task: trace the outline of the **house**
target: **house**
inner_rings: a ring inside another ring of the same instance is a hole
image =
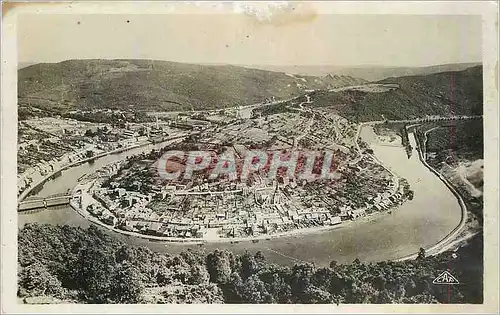
[[[125,230],[132,231],[136,231],[136,228],[134,226],[137,222],[126,220],[125,219],[124,224],[122,228]]]
[[[292,222],[292,220],[291,219],[287,217],[284,217],[282,218],[283,224],[291,224]]]
[[[103,223],[113,226],[118,222],[117,218],[109,213],[104,213],[100,219]]]
[[[162,226],[162,223],[158,222],[150,222],[147,227],[146,232],[151,234],[155,234],[159,232]]]
[[[143,221],[140,221],[135,224],[135,228],[141,231],[145,231],[147,228],[147,223]]]
[[[102,214],[103,210],[103,208],[98,206],[95,204],[91,204],[87,209],[88,212],[95,216],[98,216]]]
[[[330,220],[330,225],[333,225],[340,224],[342,221],[340,216],[334,216],[336,217],[332,217]]]
[[[123,129],[122,134],[125,138],[131,138],[137,135],[135,131],[131,130],[124,130]]]
[[[211,228],[219,228],[223,226],[224,224],[223,225],[222,221],[217,221],[211,220],[210,222],[209,220],[208,227]]]

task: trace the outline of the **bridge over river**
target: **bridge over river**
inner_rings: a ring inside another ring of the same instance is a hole
[[[51,207],[58,206],[68,205],[71,197],[72,196],[65,193],[59,193],[43,197],[39,197],[29,198],[19,202],[18,207],[18,212],[24,212],[37,210],[44,209]]]

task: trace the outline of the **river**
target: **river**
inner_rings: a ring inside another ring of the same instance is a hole
[[[446,186],[418,160],[418,154],[415,150],[409,160],[403,147],[389,146],[378,143],[375,139],[372,127],[364,126],[361,132],[362,138],[370,144],[376,156],[397,175],[407,179],[414,192],[414,198],[393,210],[391,214],[382,215],[369,219],[364,219],[321,233],[292,236],[260,241],[256,243],[250,242],[205,244],[201,249],[198,245],[166,244],[126,236],[109,231],[128,243],[145,245],[153,250],[175,254],[187,248],[206,251],[210,251],[216,248],[227,249],[237,253],[262,251],[268,260],[277,263],[291,265],[296,262],[311,262],[319,266],[326,266],[333,260],[343,263],[350,262],[357,258],[368,262],[396,259],[417,252],[420,247],[429,247],[437,243],[459,224],[461,216],[461,210],[456,198]],[[43,196],[65,191],[74,186],[81,175],[91,172],[105,164],[142,152],[147,152],[154,148],[160,148],[159,144],[134,149],[130,151],[108,156],[95,161],[93,165],[86,164],[64,171],[60,177],[46,183],[38,195]],[[66,224],[87,227],[89,223],[69,207],[56,210],[46,210],[35,213],[18,215],[18,227],[28,222],[34,222],[56,224]],[[413,136],[410,140],[413,148],[417,147]]]

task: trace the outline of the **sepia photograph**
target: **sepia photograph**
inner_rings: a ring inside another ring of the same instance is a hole
[[[362,8],[354,3],[285,2],[113,3],[17,3],[3,4],[2,65],[2,277],[9,275],[9,282],[2,282],[2,291],[11,291],[1,302],[38,312],[48,305],[119,304],[156,305],[148,311],[163,312],[171,305],[203,304],[197,311],[217,310],[216,305],[231,304],[235,314],[246,310],[241,304],[266,304],[270,313],[281,309],[271,305],[323,305],[327,312],[345,312],[344,306],[360,305],[371,311],[389,312],[376,306],[405,305],[399,311],[410,312],[413,306],[443,307],[435,310],[463,312],[458,306],[467,305],[472,312],[498,312],[498,88],[496,2],[478,2],[462,6],[459,2],[411,4],[372,2]]]

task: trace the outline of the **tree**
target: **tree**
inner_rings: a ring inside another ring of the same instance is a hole
[[[209,282],[210,276],[207,270],[204,265],[193,265],[195,266],[191,266],[189,274],[190,274],[188,282],[188,284],[193,285],[207,284]]]
[[[117,267],[115,275],[114,274],[110,295],[111,300],[115,303],[138,303],[140,300],[140,296],[145,285],[142,282],[139,270],[134,266],[130,263],[126,262]]]
[[[305,291],[303,303],[314,304],[328,304],[332,303],[333,299],[332,295],[328,292],[314,286],[309,286]]]
[[[289,283],[290,275],[290,270],[288,267],[274,266],[267,265],[263,266],[259,272],[259,278],[265,283],[266,289],[272,296],[274,301],[273,303],[292,303],[291,287]]]
[[[86,130],[86,131],[84,135],[87,137],[91,137],[95,136],[95,133],[90,129]]]
[[[302,265],[295,265],[292,270],[291,281],[290,279],[291,287],[291,292],[293,297],[299,302],[304,299],[304,293],[308,287],[311,283],[311,278],[314,272],[314,266],[311,264],[304,264]]]
[[[246,252],[240,257],[241,265],[241,275],[244,280],[254,274],[257,270],[258,268],[257,264],[256,259],[247,252]]]
[[[105,303],[109,302],[111,288],[115,272],[115,259],[110,253],[97,246],[88,246],[81,250],[78,260],[74,269],[73,276],[77,286],[85,299],[92,303]]]
[[[417,257],[417,260],[421,260],[425,259],[426,255],[426,252],[424,248],[420,247],[419,250]]]
[[[405,297],[406,293],[406,292],[405,288],[403,284],[399,284],[395,292],[395,297],[397,301],[399,301]]]
[[[117,250],[116,255],[116,261],[122,263],[120,262],[129,261],[134,261],[138,258],[137,257],[136,251],[132,248],[128,246],[124,245],[123,245]],[[125,203],[128,205],[128,202]]]
[[[206,260],[206,267],[210,276],[210,281],[220,284],[226,283],[228,281],[232,271],[231,266],[230,254],[226,251],[215,250],[214,252],[207,255]]]
[[[264,256],[262,252],[260,251],[258,251],[254,256],[255,260],[259,263],[265,263],[266,261]]]
[[[387,289],[384,289],[379,295],[377,301],[377,303],[382,304],[388,304],[393,303],[393,298]]]
[[[61,298],[65,300],[79,298],[82,303],[133,303],[149,301],[180,303],[220,302],[233,303],[426,303],[449,302],[446,291],[432,284],[436,271],[445,268],[451,258],[447,254],[425,257],[425,250],[421,248],[418,259],[399,262],[383,262],[375,264],[365,264],[358,261],[351,264],[331,264],[333,268],[315,268],[313,264],[296,265],[292,268],[266,262],[262,254],[251,255],[247,253],[236,258],[231,252],[217,250],[205,256],[193,251],[171,256],[157,253],[145,247],[136,247],[125,244],[94,226],[86,229],[63,226],[28,224],[19,230],[18,245],[18,297],[43,296]],[[482,262],[482,238],[478,237],[471,244],[459,249],[453,261],[453,274],[463,281],[462,285],[454,287],[451,303],[481,303],[483,299],[482,284],[482,268],[478,268]],[[181,281],[175,284],[177,292],[164,289],[153,296],[142,294],[144,287],[170,286],[176,279]]]
[[[413,190],[409,190],[408,193],[408,198],[410,201],[413,200],[414,196],[414,192]]]
[[[315,271],[311,278],[311,281],[313,285],[317,287],[322,289],[326,289],[330,288],[331,284],[331,280],[335,273],[332,269],[328,268],[320,268]]]
[[[156,279],[156,283],[160,286],[164,286],[167,285],[171,283],[173,279],[171,270],[167,268],[162,268],[157,271],[155,281]]]
[[[59,297],[63,295],[64,290],[59,279],[48,271],[45,265],[37,261],[21,269],[18,279],[19,285],[22,289],[20,293],[23,296],[36,296],[47,295]]]
[[[351,299],[347,301],[350,303],[361,303],[365,304],[368,303],[372,303],[376,301],[379,294],[379,292],[373,287],[371,283],[363,281],[356,280],[352,286],[352,292]]]
[[[198,264],[202,264],[203,262],[203,258],[196,254],[190,249],[189,249],[186,251],[181,252],[179,256],[182,257],[182,258],[186,264],[191,265]]]
[[[241,298],[244,303],[253,303],[257,304],[266,303],[272,303],[273,300],[271,294],[267,291],[265,286],[263,282],[259,278],[257,275],[251,275],[243,284],[240,290],[241,294]]]
[[[227,283],[218,286],[222,289],[225,303],[242,303],[241,291],[243,286],[243,282],[240,276],[237,272],[233,272],[230,276],[230,277]]]

